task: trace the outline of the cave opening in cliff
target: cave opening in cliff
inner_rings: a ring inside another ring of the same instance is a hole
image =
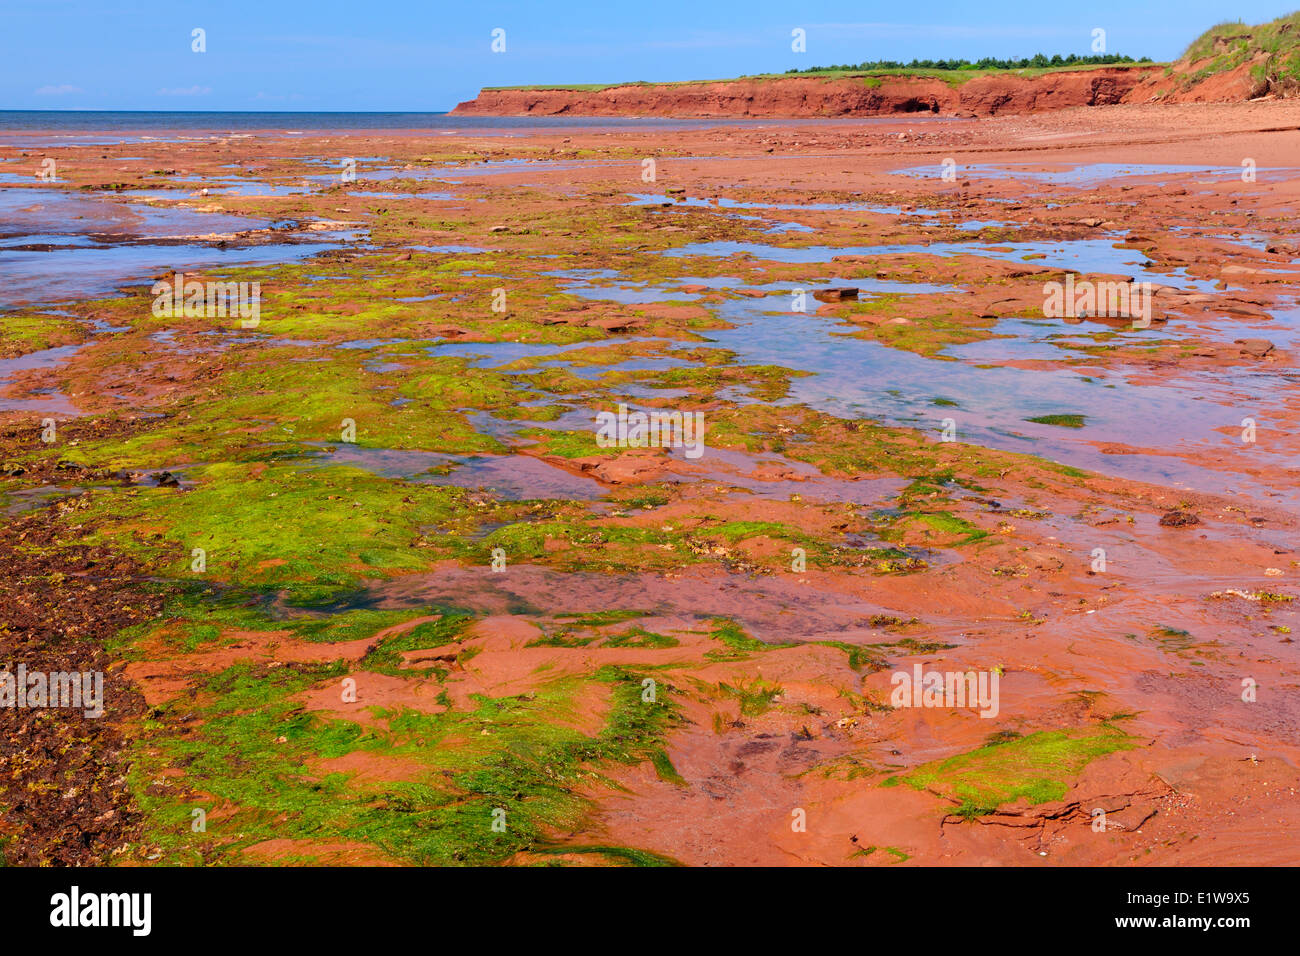
[[[939,113],[939,103],[935,100],[928,101],[913,97],[906,100],[897,105],[895,112],[910,113],[928,112],[935,113]]]

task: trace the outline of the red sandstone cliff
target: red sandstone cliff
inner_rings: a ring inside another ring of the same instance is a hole
[[[977,76],[958,86],[931,77],[827,78],[792,76],[772,79],[615,86],[593,91],[553,89],[484,89],[475,99],[459,104],[452,112],[459,115],[540,115],[722,117],[857,116],[917,112],[987,115],[1119,103],[1145,80],[1149,89],[1160,68],[1152,67],[1082,69],[1027,76],[1008,73]]]

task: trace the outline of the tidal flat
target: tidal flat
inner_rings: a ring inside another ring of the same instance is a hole
[[[1300,504],[1297,280],[1300,105],[1121,106],[973,119],[573,125],[550,122],[433,133],[346,128],[326,133],[23,135],[0,152],[0,660],[32,670],[103,672],[105,715],[0,708],[0,856],[13,865],[654,865],[1295,864],[1294,842],[1275,838],[1300,824],[1300,657],[1295,644]],[[896,675],[924,671],[996,675],[996,716],[965,706],[894,706]],[[704,453],[599,442],[600,414],[700,414]],[[1150,315],[1045,315],[1045,288],[1066,280],[1147,284]],[[180,275],[184,287],[256,289],[255,308],[157,307],[156,283]]]

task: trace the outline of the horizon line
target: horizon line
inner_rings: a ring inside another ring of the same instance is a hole
[[[0,107],[0,113],[46,113],[53,112],[110,113],[297,113],[305,114],[324,113],[352,114],[357,113],[384,113],[413,115],[428,114],[446,114],[451,110],[408,110],[374,109],[335,110],[321,109],[317,110],[305,109],[292,110],[228,109],[149,109],[133,108],[125,109],[103,108],[10,108]]]

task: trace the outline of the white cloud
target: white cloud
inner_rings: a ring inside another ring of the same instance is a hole
[[[35,92],[36,95],[45,96],[55,96],[62,95],[79,94],[83,92],[82,88],[67,84],[49,85],[38,88]]]
[[[164,96],[203,96],[211,93],[211,88],[209,87],[195,85],[187,88],[165,88],[157,90],[157,95]]]

